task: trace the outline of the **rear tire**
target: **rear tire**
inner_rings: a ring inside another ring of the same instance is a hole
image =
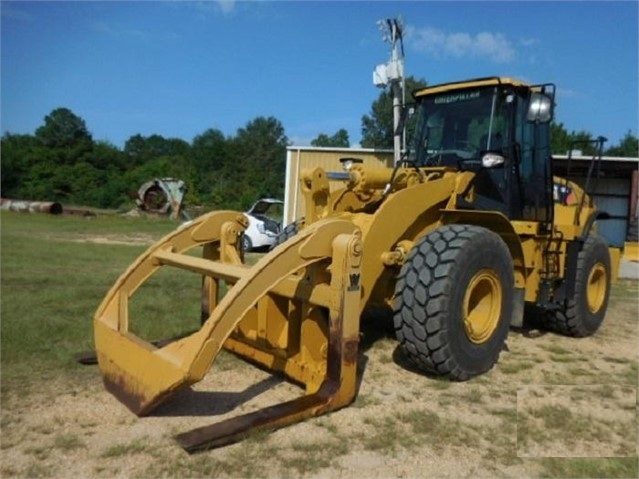
[[[544,316],[544,327],[552,331],[571,337],[585,337],[594,334],[600,326],[604,318],[607,308],[610,293],[611,267],[610,255],[606,241],[601,237],[594,235],[589,235],[578,255],[574,295],[566,301],[559,310],[547,312]]]
[[[406,356],[420,369],[456,380],[465,380],[488,371],[497,361],[507,336],[512,309],[514,281],[512,260],[507,246],[498,235],[484,228],[468,225],[448,225],[439,228],[418,241],[401,270],[395,289],[394,324],[396,335]]]

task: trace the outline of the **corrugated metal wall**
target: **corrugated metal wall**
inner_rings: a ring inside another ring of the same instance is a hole
[[[630,178],[599,178],[595,184],[591,184],[592,194],[594,201],[598,211],[608,213],[611,219],[601,220],[597,221],[597,227],[598,233],[606,239],[609,245],[617,247],[623,247],[627,235],[628,221],[630,209],[630,201],[631,183]],[[577,178],[576,182],[584,187],[585,182],[585,178]]]
[[[286,179],[284,206],[284,226],[304,216],[305,201],[299,189],[299,181],[302,171],[321,167],[328,172],[334,171],[343,172],[339,159],[346,157],[353,157],[362,159],[367,166],[385,168],[393,166],[393,150],[383,150],[340,148],[292,147],[287,148]],[[340,182],[331,182],[331,189],[337,189],[344,185]]]
[[[600,172],[600,176],[598,180],[593,179],[598,175],[594,174],[588,189],[592,191],[597,210],[610,214],[610,219],[597,221],[598,231],[608,242],[611,246],[622,247],[626,241],[635,241],[629,233],[637,225],[637,203],[639,198],[638,175],[639,158],[604,156],[597,168]],[[553,155],[553,166],[555,175],[567,177],[584,187],[585,183],[585,176],[594,158],[586,156],[573,157],[569,160],[566,155]]]

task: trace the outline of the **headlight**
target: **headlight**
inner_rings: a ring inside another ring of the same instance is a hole
[[[544,94],[540,93],[533,93],[530,100],[527,115],[527,120],[530,122],[548,123],[552,118],[552,102],[551,98]]]

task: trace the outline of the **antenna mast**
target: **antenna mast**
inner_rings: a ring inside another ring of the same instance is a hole
[[[382,33],[382,40],[391,44],[391,57],[389,63],[377,65],[373,73],[373,83],[377,86],[383,88],[390,85],[393,101],[394,160],[396,164],[400,161],[403,143],[403,134],[398,129],[400,121],[401,112],[401,108],[404,103],[405,88],[404,65],[403,28],[401,17],[394,19],[379,20],[377,23]]]

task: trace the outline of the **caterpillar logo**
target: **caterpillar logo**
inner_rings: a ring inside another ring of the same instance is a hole
[[[360,288],[360,284],[359,286],[360,280],[360,274],[356,273],[354,274],[350,274],[349,277],[349,282],[348,291],[358,291]]]
[[[443,104],[456,103],[462,101],[467,101],[475,99],[480,97],[480,91],[475,91],[473,92],[467,92],[469,93],[464,92],[435,98],[434,103],[437,104]]]

